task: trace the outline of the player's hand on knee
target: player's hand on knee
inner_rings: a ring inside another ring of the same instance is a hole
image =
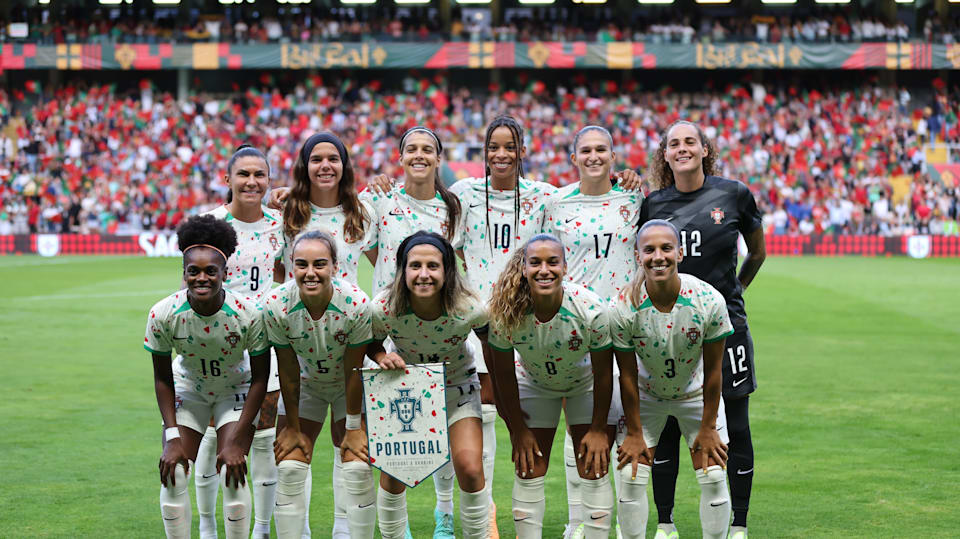
[[[222,449],[217,455],[217,469],[221,470],[226,465],[226,485],[231,486],[230,480],[233,479],[236,488],[245,484],[247,469],[246,461],[254,431],[253,425],[242,425],[234,422],[226,438]]]
[[[402,369],[406,367],[406,363],[399,354],[392,352],[384,355],[379,364],[382,369]]]
[[[380,174],[375,176],[369,181],[368,185],[371,189],[373,191],[381,194],[389,192],[393,187],[396,182],[394,179],[384,174]]]
[[[345,459],[349,454],[354,456],[367,464],[369,461],[367,438],[363,429],[357,429],[355,430],[347,430],[341,443],[341,457]]]
[[[577,459],[584,470],[592,477],[599,478],[606,474],[608,470],[608,457],[610,450],[607,434],[605,430],[598,430],[590,429],[583,437],[580,443],[577,453]]]
[[[693,462],[696,468],[705,470],[709,465],[718,465],[726,469],[727,453],[727,444],[723,443],[715,428],[701,428],[697,436],[691,449],[692,453]]]
[[[633,169],[624,169],[614,174],[614,177],[617,179],[620,186],[623,190],[630,191],[640,190],[642,185],[642,177]]]
[[[511,439],[513,450],[512,459],[515,464],[516,473],[518,477],[531,478],[534,470],[535,456],[543,457],[535,437],[529,428],[521,428],[515,433],[511,433]]]
[[[305,458],[305,462],[309,464],[312,457],[312,445],[309,438],[301,431],[296,431],[288,427],[279,432],[274,443],[274,450],[277,465],[297,450],[301,450]]]
[[[639,464],[650,466],[653,458],[652,452],[646,443],[641,433],[628,433],[617,449],[618,461],[618,471],[628,465],[631,465],[631,478],[635,478],[637,474],[637,468]]]
[[[290,192],[290,188],[284,187],[278,187],[271,190],[270,194],[270,198],[268,202],[268,207],[275,210],[280,210],[284,207],[285,202],[288,197]]]
[[[160,478],[163,485],[168,487],[175,486],[175,482],[174,475],[176,466],[180,465],[184,466],[185,475],[189,475],[189,460],[182,446],[180,438],[175,438],[166,442],[159,463]]]

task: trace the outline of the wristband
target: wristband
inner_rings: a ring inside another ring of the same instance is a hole
[[[345,428],[348,430],[359,430],[361,427],[361,414],[346,414],[346,424]]]
[[[164,439],[168,442],[172,440],[180,437],[179,428],[176,426],[172,427],[164,429]]]

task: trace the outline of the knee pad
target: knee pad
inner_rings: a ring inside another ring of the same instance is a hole
[[[276,494],[276,503],[273,515],[277,530],[278,537],[283,538],[298,539],[302,534],[306,508],[305,497],[305,486],[309,469],[307,464],[296,460],[284,460],[277,466],[278,472],[278,480]]]
[[[332,475],[334,510],[333,514],[335,519],[345,519],[347,516],[342,498],[343,489],[342,478],[342,469],[343,465],[340,448],[334,447],[334,458]]]
[[[464,539],[487,539],[489,535],[489,524],[490,498],[485,489],[471,493],[466,492],[461,489],[460,494],[460,513],[461,527]]]
[[[453,507],[453,496],[455,472],[452,461],[449,461],[433,474],[433,478],[435,489],[436,500],[438,509],[445,513],[452,513]]]
[[[192,519],[188,486],[189,476],[182,465],[177,465],[174,470],[173,479],[176,484],[166,487],[161,485],[160,498],[161,514],[167,537],[175,539],[189,539]],[[190,462],[191,469],[194,463]]]
[[[350,530],[354,537],[372,538],[376,521],[377,514],[375,485],[371,468],[366,463],[359,461],[344,462],[342,468],[342,481],[344,489],[343,499]]]
[[[495,423],[497,416],[497,407],[493,404],[481,404],[482,420],[483,424]]]
[[[581,479],[581,488],[583,511],[582,519],[586,529],[588,537],[599,536],[607,537],[611,524],[614,501],[609,477],[603,477],[598,479]]]
[[[701,488],[700,511],[701,523],[703,530],[704,538],[723,538],[726,533],[730,518],[731,508],[726,481],[726,474],[720,466],[711,466],[704,470],[696,470],[696,476]]]
[[[522,479],[515,476],[512,496],[514,523],[518,539],[525,539],[533,537],[539,538],[541,534],[545,507],[544,477],[540,477],[528,479]]]
[[[377,502],[377,511],[379,523],[379,528],[383,539],[402,539],[405,533],[407,522],[407,508],[405,491],[398,494],[394,494],[387,491],[381,487],[378,491]]]
[[[237,487],[227,485],[226,472],[226,466],[222,466],[220,473],[221,487],[223,494],[223,507],[225,534],[228,539],[246,539],[250,532],[251,495],[248,485],[241,485]]]
[[[643,538],[648,519],[649,507],[647,489],[651,474],[651,468],[646,465],[638,464],[636,476],[632,476],[632,466],[629,464],[617,472],[620,477],[620,489],[618,493],[618,517],[624,537],[631,539]]]
[[[343,464],[342,475],[342,480],[345,493],[355,496],[367,498],[372,502],[375,500],[375,485],[373,481],[372,469],[366,463],[359,461],[350,461]]]

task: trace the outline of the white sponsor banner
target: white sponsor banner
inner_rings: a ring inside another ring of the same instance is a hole
[[[362,369],[363,392],[366,412],[370,464],[410,487],[415,487],[449,461],[449,444],[444,382],[446,368],[440,363],[408,364],[405,369]]]
[[[166,233],[150,232],[146,232],[138,235],[138,241],[139,245],[149,257],[178,257],[182,255],[178,247],[178,239],[175,233],[170,234]]]

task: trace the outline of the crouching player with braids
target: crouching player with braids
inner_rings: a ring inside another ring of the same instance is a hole
[[[353,383],[357,396],[361,393],[358,373],[368,344],[372,339],[370,300],[356,285],[336,278],[337,266],[337,241],[327,233],[316,229],[299,234],[293,242],[292,253],[294,279],[266,294],[263,304],[264,318],[269,342],[277,351],[282,397],[279,408],[279,432],[275,446],[279,478],[274,516],[278,537],[296,539],[302,535],[307,507],[306,483],[314,445],[330,407],[334,420],[332,427],[342,434],[345,428],[362,439],[358,405],[352,417],[354,424],[348,424],[345,394]],[[354,509],[347,513],[351,539],[372,539],[376,514],[373,476],[365,461],[365,438],[344,454],[344,478],[346,496]]]
[[[618,509],[624,538],[644,538],[648,516],[647,484],[650,478],[650,466],[660,435],[669,416],[676,417],[689,446],[697,479],[701,487],[700,516],[704,538],[719,539],[725,537],[731,512],[725,469],[728,440],[721,389],[721,364],[725,338],[734,333],[723,296],[708,284],[690,275],[678,273],[677,266],[681,259],[679,232],[671,223],[658,219],[648,221],[640,228],[638,239],[642,273],[616,303],[611,318],[613,344],[620,369],[621,393],[627,429],[619,441],[618,455],[621,480]]]
[[[191,512],[188,485],[190,468],[195,461],[202,436],[212,416],[217,430],[217,462],[223,494],[226,536],[231,539],[246,539],[250,532],[251,496],[246,483],[247,457],[255,430],[255,422],[266,392],[269,369],[268,345],[259,308],[223,286],[226,276],[227,261],[237,247],[236,233],[228,223],[212,216],[191,217],[177,229],[178,245],[183,254],[183,278],[187,287],[153,305],[148,318],[144,346],[152,354],[156,395],[164,425],[163,450],[159,465],[161,483],[160,502],[164,527],[168,538],[190,538]],[[174,348],[178,355],[171,361]]]

